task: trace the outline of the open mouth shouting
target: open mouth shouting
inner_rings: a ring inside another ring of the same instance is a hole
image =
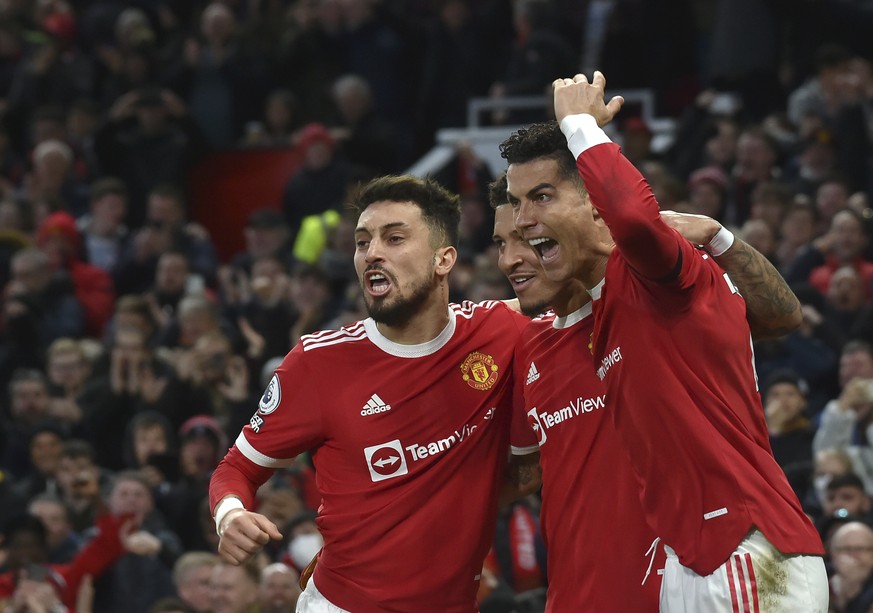
[[[527,240],[528,242],[533,249],[537,252],[541,262],[545,265],[554,260],[558,255],[558,244],[555,240],[548,237],[538,237]]]
[[[381,297],[386,295],[390,290],[393,284],[387,273],[380,269],[372,268],[364,271],[364,289],[373,297]]]

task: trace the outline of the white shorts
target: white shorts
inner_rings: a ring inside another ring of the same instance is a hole
[[[660,595],[660,612],[665,613],[785,613],[827,613],[829,593],[827,576],[823,560],[820,556],[783,555],[756,529],[742,541],[730,559],[709,576],[701,576],[681,565],[674,551],[665,545],[667,555]]]
[[[305,589],[298,598],[296,609],[296,613],[351,613],[328,601],[318,590],[312,577],[310,577]]]

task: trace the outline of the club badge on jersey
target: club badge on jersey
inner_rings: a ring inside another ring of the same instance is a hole
[[[499,375],[499,367],[495,362],[492,356],[479,352],[471,352],[460,366],[463,380],[472,388],[483,391],[491,389],[497,380]]]

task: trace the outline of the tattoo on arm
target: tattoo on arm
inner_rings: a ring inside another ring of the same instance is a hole
[[[732,247],[716,259],[720,266],[727,272],[745,300],[747,307],[747,317],[754,339],[775,337],[785,335],[798,327],[802,320],[800,303],[788,285],[773,265],[759,252],[737,237]]]

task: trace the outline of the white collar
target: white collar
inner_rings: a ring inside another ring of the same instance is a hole
[[[403,344],[392,341],[386,337],[379,331],[375,321],[371,318],[367,318],[363,323],[368,337],[375,345],[390,355],[403,358],[418,358],[433,354],[447,344],[454,334],[456,324],[455,313],[450,307],[448,311],[449,320],[446,326],[435,338],[420,344]]]
[[[563,317],[556,316],[553,321],[553,329],[566,329],[587,318],[592,312],[592,303],[589,301],[579,309]]]
[[[593,300],[599,300],[601,296],[602,290],[605,283],[605,276],[596,286],[588,290],[589,295],[591,296]]]

